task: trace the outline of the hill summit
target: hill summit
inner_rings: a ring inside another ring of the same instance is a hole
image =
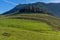
[[[59,17],[60,17],[60,5],[59,7],[60,3],[48,3],[38,2],[36,3],[24,4],[20,4],[18,5],[14,8],[7,12],[3,13],[4,15],[9,14],[14,14],[27,13],[40,13],[53,15]]]

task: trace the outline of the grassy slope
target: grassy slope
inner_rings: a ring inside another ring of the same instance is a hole
[[[30,15],[30,16],[26,15],[25,16],[24,15],[19,16],[19,18],[24,18],[24,19],[5,19],[5,18],[4,19],[2,18],[2,19],[0,19],[0,40],[60,40],[59,36],[60,37],[60,31],[56,31],[57,29],[56,28],[57,28],[56,26],[54,27],[51,24],[47,24],[47,20],[46,19],[51,19],[49,20],[49,23],[51,22],[52,19],[52,23],[54,23],[55,26],[55,23],[56,23],[56,25],[58,25],[59,28],[59,24],[57,24],[58,22],[57,23],[55,22],[55,19],[56,21],[60,21],[54,17],[51,17],[49,16],[47,17],[47,15],[45,15],[43,16],[43,15],[38,15],[38,16],[36,16],[37,18],[44,18],[41,20],[41,19],[38,19],[39,21],[37,21],[34,15]],[[4,32],[6,32],[10,34],[10,36],[8,37],[8,36],[4,36],[4,35],[2,35]],[[33,18],[34,20],[28,20],[28,19],[32,19]],[[14,18],[16,18],[15,16]],[[28,19],[25,18],[28,18]],[[44,16],[46,16],[44,17]],[[44,21],[44,20],[46,20]],[[32,17],[33,16],[33,17]],[[32,17],[32,18],[31,17]],[[49,17],[49,18],[48,17]],[[43,20],[44,19],[44,20]],[[42,20],[43,20],[43,21]],[[54,21],[53,20],[54,20]],[[55,22],[55,23],[54,23]],[[59,22],[60,23],[60,22]],[[55,29],[56,29],[56,30]]]
[[[45,14],[36,14],[32,13],[34,14],[22,14],[14,16],[9,16],[12,18],[20,19],[24,19],[35,20],[44,22],[48,24],[49,25],[50,25],[55,29],[60,30],[60,19],[53,16],[52,16]]]

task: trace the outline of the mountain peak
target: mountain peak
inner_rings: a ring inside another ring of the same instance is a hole
[[[59,6],[60,4],[57,3],[48,3],[48,4],[43,2],[36,2],[36,3],[31,3],[31,4],[19,4],[19,5],[17,5],[16,7],[11,10],[3,14],[12,14],[12,13],[17,13],[17,14],[22,12],[29,12],[29,13],[32,12],[32,13],[41,13],[41,12],[45,14],[46,12],[47,14],[55,15],[55,16],[60,17],[60,6]],[[19,12],[17,13],[17,12]]]

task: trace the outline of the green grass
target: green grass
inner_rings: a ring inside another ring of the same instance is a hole
[[[26,30],[21,29],[17,28],[4,27],[0,27],[0,40],[60,40],[60,35],[59,35],[56,33],[43,33],[37,32]],[[6,32],[10,34],[9,38],[8,36],[1,35],[5,32]]]
[[[8,27],[21,28],[30,30],[43,31],[47,31],[52,30],[51,26],[44,22],[36,21],[32,20],[20,19],[0,19],[0,26],[4,27]]]
[[[14,16],[13,18],[13,16],[5,18],[4,17],[0,18],[0,40],[60,40],[60,33],[59,29],[55,29],[58,28],[59,28],[60,24],[58,23],[60,23],[59,19],[60,21],[60,19],[50,16],[46,15],[42,16],[44,15],[34,15],[36,16],[32,15],[28,14],[30,15],[21,15],[17,17],[18,16]],[[9,33],[5,36],[3,35],[4,33]],[[56,27],[56,25],[57,25],[57,26]],[[9,34],[9,35],[8,36],[8,34]],[[58,22],[58,21],[59,21],[59,22]]]

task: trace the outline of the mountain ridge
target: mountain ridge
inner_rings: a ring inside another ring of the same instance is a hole
[[[27,9],[29,9],[30,6],[31,6],[36,9],[37,11],[39,11],[39,14],[41,12],[41,9],[42,9],[43,12],[44,13],[46,12],[47,14],[50,14],[56,16],[56,17],[60,17],[60,8],[59,8],[60,6],[59,5],[60,5],[60,3],[43,3],[43,2],[30,3],[30,4],[20,4],[18,5],[12,9],[10,11],[3,13],[4,16],[5,14],[12,14],[12,13],[17,13],[18,14],[18,13],[21,13],[20,11],[21,11],[21,9],[24,9],[23,11],[25,10],[27,10],[26,12],[28,11]],[[29,12],[31,11],[29,10]],[[42,8],[40,9],[40,8]],[[38,10],[37,10],[38,9]]]

